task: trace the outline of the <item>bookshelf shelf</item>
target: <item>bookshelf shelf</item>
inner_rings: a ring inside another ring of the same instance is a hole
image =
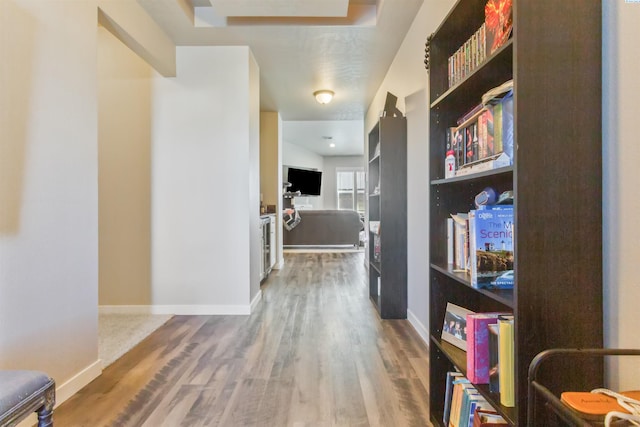
[[[507,167],[498,168],[486,171],[484,171],[467,175],[458,176],[450,178],[442,179],[436,179],[431,181],[431,185],[443,185],[460,182],[477,180],[478,178],[487,177],[491,177],[500,175],[505,174],[509,174],[513,172],[513,166],[505,166]]]
[[[514,304],[514,291],[511,289],[476,289],[471,286],[470,277],[469,273],[456,271],[451,264],[444,267],[435,264],[431,264],[431,269],[449,277],[483,295],[494,300],[499,303],[505,305],[506,307],[513,308]]]
[[[466,376],[466,352],[452,345],[433,336],[430,336],[431,341],[443,355],[445,355],[462,374]],[[506,407],[500,404],[500,394],[489,391],[489,386],[486,384],[474,384],[475,387],[494,407],[510,424],[515,425],[516,416],[516,412],[514,408]]]
[[[402,117],[381,117],[369,134],[369,146],[368,183],[369,222],[378,221],[380,228],[379,235],[369,231],[369,291],[371,300],[383,319],[405,319],[407,315],[407,264],[406,189],[406,119]]]
[[[439,107],[446,108],[450,104],[455,104],[461,99],[471,96],[477,95],[478,103],[482,94],[486,91],[486,87],[494,87],[504,82],[499,80],[496,76],[504,75],[503,71],[511,69],[513,50],[513,42],[510,40],[492,55],[479,67],[463,80],[457,84],[448,89],[434,101],[431,104],[431,108],[435,108]]]
[[[466,353],[440,340],[447,303],[452,303],[474,312],[509,311],[515,318],[515,408],[499,406],[499,397],[482,384],[476,387],[512,425],[526,425],[527,407],[527,369],[534,356],[545,349],[562,347],[597,348],[602,346],[602,210],[600,204],[602,189],[601,120],[601,1],[565,0],[513,1],[513,37],[457,85],[448,88],[448,59],[483,23],[486,0],[458,0],[431,39],[429,76],[430,106],[429,148],[430,312],[430,402],[431,418],[435,426],[442,426],[446,372],[455,368],[466,372]],[[447,220],[451,214],[465,213],[474,208],[474,197],[488,186],[499,192],[514,191],[514,290],[474,289],[468,274],[455,271],[448,263]],[[510,79],[514,80],[513,99],[514,145],[513,166],[445,179],[446,134],[456,121],[481,102],[482,94]],[[590,390],[603,382],[603,364],[596,361],[563,361],[557,360],[543,381],[555,395],[565,390]],[[565,37],[555,34],[558,30],[581,37]],[[544,420],[542,425],[556,425],[555,420]],[[535,412],[546,416],[546,411],[535,406]],[[571,161],[566,161],[566,154],[571,152]]]

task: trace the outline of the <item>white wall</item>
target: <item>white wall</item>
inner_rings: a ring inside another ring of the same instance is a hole
[[[250,290],[250,301],[259,298],[260,288],[262,246],[261,239],[262,229],[259,218],[260,212],[260,92],[259,85],[260,77],[258,65],[250,49],[247,48],[249,72],[248,85],[249,123],[248,122],[249,138],[248,154],[249,162],[249,186],[248,190],[249,204],[249,242],[251,255],[250,260],[250,276],[249,280]],[[242,286],[242,282],[236,284]]]
[[[390,92],[398,97],[398,108],[407,115],[408,136],[407,146],[408,154],[407,170],[408,192],[407,196],[408,264],[408,318],[427,343],[429,313],[428,286],[429,282],[427,264],[428,256],[428,218],[427,214],[429,165],[427,148],[429,131],[427,103],[428,95],[428,75],[423,65],[425,40],[438,26],[453,5],[454,0],[427,0],[423,4],[405,38],[387,74],[367,112],[365,123],[366,134],[373,128],[384,106],[386,93]]]
[[[98,259],[97,73],[96,67],[97,23],[95,1],[87,0],[80,2],[73,0],[42,1],[2,0],[0,4],[0,169],[0,369],[38,369],[51,374],[58,384],[58,401],[62,401],[100,373],[97,342]]]
[[[98,151],[99,221],[99,305],[149,305],[151,301],[151,97],[152,68],[105,28],[99,27],[98,32]]]
[[[306,149],[291,143],[283,142],[283,147],[282,162],[283,166],[287,166],[307,168],[322,171],[324,164],[324,158],[317,154]],[[313,197],[299,197],[294,199],[294,203],[299,203],[309,205],[311,209],[323,209],[323,202],[322,193],[324,192],[325,180],[324,173],[323,175],[321,186],[321,196]],[[285,172],[282,178],[285,182],[287,177]]]
[[[361,170],[365,170],[365,156],[325,156],[323,159],[323,166],[322,193],[323,209],[331,210],[332,209],[337,209],[337,182],[336,173],[341,168],[352,168]]]
[[[153,146],[152,153],[152,256],[153,304],[170,307],[173,312],[237,313],[246,312],[250,299],[250,289],[255,289],[251,243],[259,230],[253,218],[259,216],[259,187],[254,180],[259,175],[258,156],[251,152],[257,148],[258,129],[254,118],[259,116],[251,91],[255,88],[255,70],[248,47],[177,47],[177,78],[157,78],[154,82]]]
[[[627,3],[623,0],[607,0],[603,2],[603,181],[604,253],[605,345],[609,347],[628,348],[640,348],[640,335],[638,328],[640,317],[638,306],[640,299],[640,283],[637,266],[640,255],[640,230],[636,213],[640,211],[640,193],[636,187],[639,179],[640,149],[637,121],[640,114],[640,51],[636,43],[640,38],[640,3]],[[614,362],[609,372],[610,387],[617,389],[635,389],[640,381],[640,370],[637,358],[624,358],[619,368]]]
[[[282,120],[278,112],[261,112],[260,117],[260,152],[261,162],[260,166],[261,182],[261,192],[265,206],[270,205],[276,205],[276,213],[281,213],[283,204],[282,195],[283,191],[282,162]],[[283,234],[282,215],[276,214],[276,262],[275,269],[279,269],[284,265],[282,240]]]

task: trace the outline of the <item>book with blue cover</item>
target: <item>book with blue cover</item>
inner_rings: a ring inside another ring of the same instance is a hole
[[[469,233],[471,285],[476,288],[491,288],[508,289],[513,288],[514,283],[513,268],[514,257],[513,242],[513,206],[487,206],[482,209],[469,211]]]

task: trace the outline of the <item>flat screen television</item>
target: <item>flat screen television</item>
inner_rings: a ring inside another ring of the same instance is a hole
[[[300,191],[301,194],[307,196],[320,196],[322,173],[321,171],[317,171],[301,169],[289,167],[287,177],[287,181],[292,185],[286,190],[293,192]]]

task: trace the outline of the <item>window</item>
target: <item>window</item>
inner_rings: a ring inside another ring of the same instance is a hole
[[[354,210],[363,215],[365,211],[365,175],[364,171],[355,169],[343,170],[337,171],[337,205],[338,209],[350,210]]]

